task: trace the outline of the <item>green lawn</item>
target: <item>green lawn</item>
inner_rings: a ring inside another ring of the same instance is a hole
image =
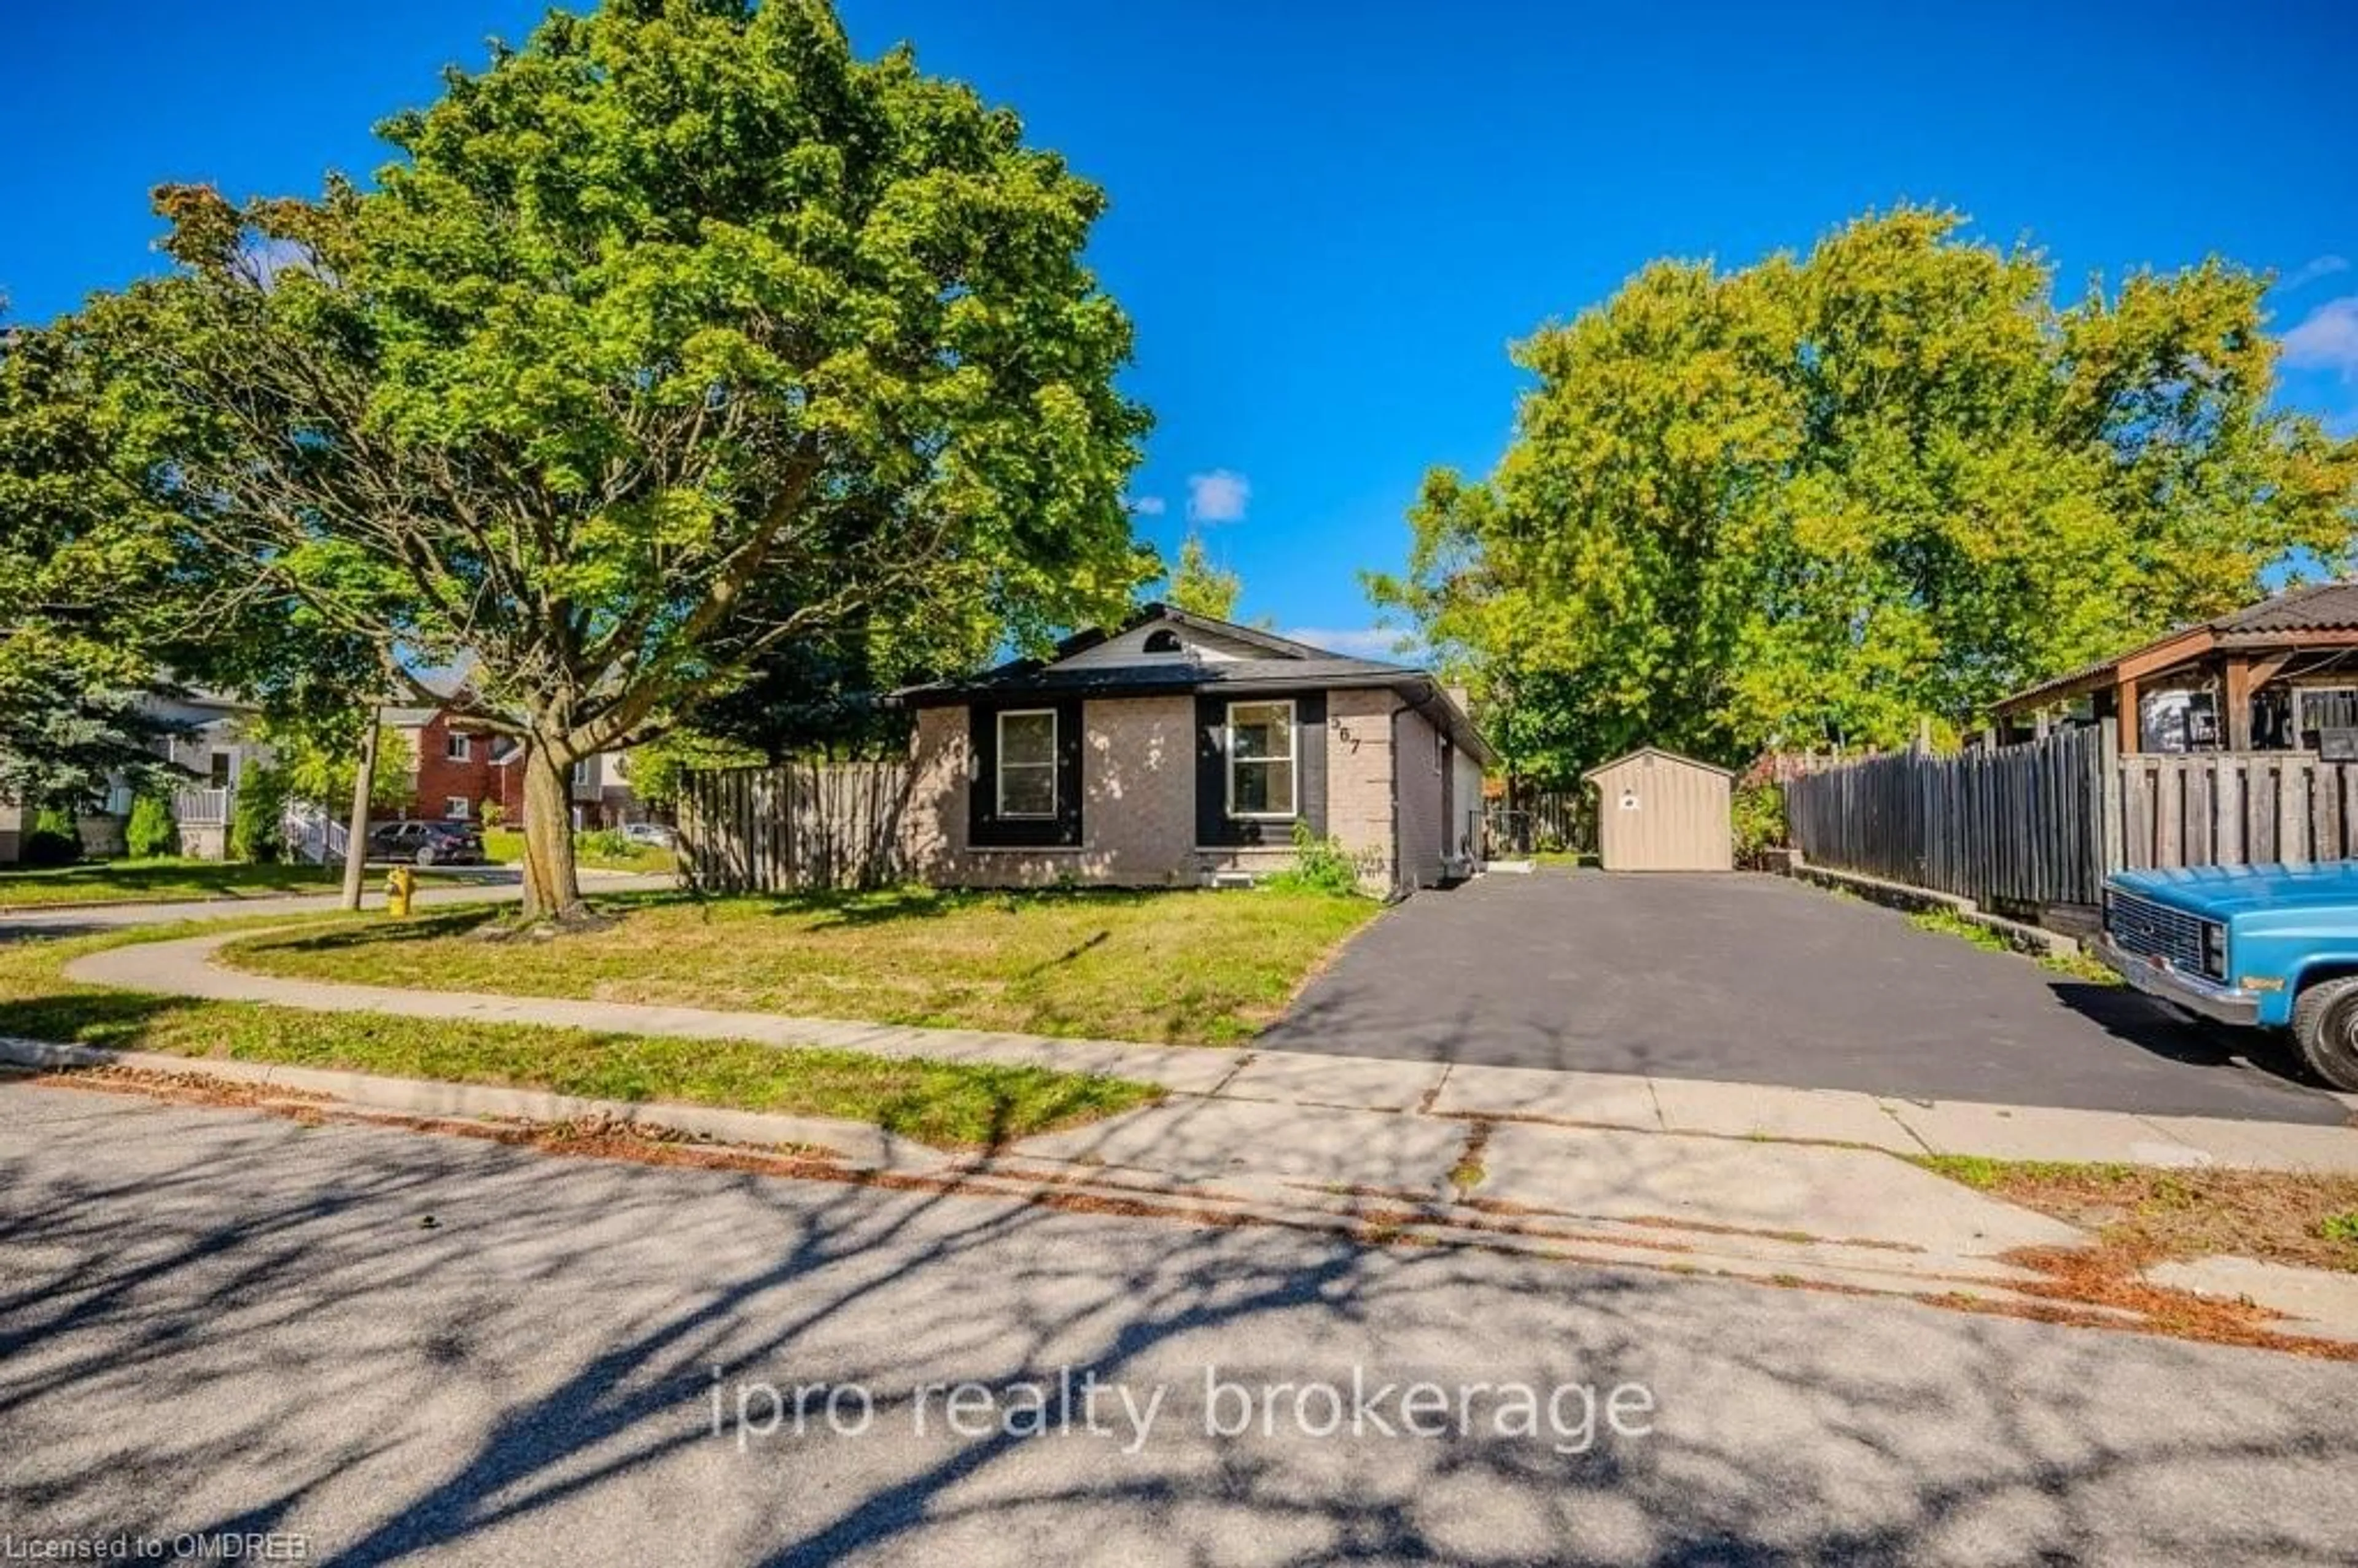
[[[862,1120],[944,1147],[979,1147],[1103,1118],[1161,1098],[1154,1086],[1047,1069],[896,1060],[831,1049],[781,1049],[757,1044],[304,1011],[273,1006],[163,997],[69,982],[59,970],[74,956],[109,946],[218,930],[219,922],[147,927],[77,940],[0,945],[0,1033],[54,1042],[535,1088],[629,1101],[672,1101]],[[338,919],[319,924],[319,935],[351,924]]]
[[[254,897],[289,892],[315,892],[339,883],[341,870],[307,866],[213,861],[172,858],[93,862],[56,869],[0,871],[0,910],[91,903],[134,903],[229,897]]]
[[[613,870],[653,874],[674,871],[676,860],[670,850],[655,847],[633,846],[620,853],[600,852],[585,835],[576,835],[577,864],[587,868]],[[519,864],[524,857],[524,834],[518,829],[489,828],[482,831],[485,858],[494,864]]]
[[[1379,908],[1369,900],[1267,890],[996,893],[908,890],[708,901],[671,894],[622,908],[613,927],[535,944],[484,942],[469,934],[496,914],[438,912],[404,924],[253,938],[228,950],[232,963],[274,974],[442,989],[699,1006],[910,1024],[1169,1043],[1228,1044],[1245,1040],[1277,1016],[1315,966]]]

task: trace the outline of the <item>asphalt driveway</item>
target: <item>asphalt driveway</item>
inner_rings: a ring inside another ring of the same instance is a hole
[[[1906,1098],[2324,1123],[2346,1119],[2340,1101],[2291,1080],[2262,1038],[2181,1022],[2134,992],[2069,979],[2026,959],[1912,927],[1900,914],[1783,879],[1758,875],[1622,874],[1543,869],[1533,875],[1493,874],[1451,892],[1420,893],[1366,929],[1257,1044],[1284,1050],[1844,1089]]]

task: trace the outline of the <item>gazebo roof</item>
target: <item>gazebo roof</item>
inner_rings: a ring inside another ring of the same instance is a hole
[[[1992,707],[1999,717],[2037,709],[2088,692],[2169,669],[2216,652],[2268,654],[2318,648],[2358,648],[2358,581],[2338,580],[2295,589],[2212,620],[2185,627],[2108,658],[2008,695]]]

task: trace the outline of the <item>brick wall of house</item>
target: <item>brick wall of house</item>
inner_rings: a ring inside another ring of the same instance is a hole
[[[1380,893],[1391,889],[1393,866],[1393,712],[1403,705],[1390,689],[1335,690],[1328,695],[1328,831],[1360,864],[1362,885]]]
[[[903,848],[918,875],[952,885],[1039,886],[1070,878],[1082,882],[1135,886],[1193,884],[1199,875],[1194,849],[1194,705],[1192,696],[1087,702],[1083,707],[1082,845],[1074,848],[1016,849],[970,848],[968,842],[968,791],[971,772],[968,716],[965,708],[931,708],[919,710],[912,755],[916,776],[903,827]]]
[[[914,875],[945,885],[1038,886],[1064,880],[1130,886],[1196,885],[1213,872],[1241,871],[1260,874],[1282,869],[1294,859],[1292,848],[1213,849],[1195,844],[1195,715],[1193,697],[1094,700],[1084,705],[1082,845],[1068,849],[976,849],[967,843],[970,745],[968,715],[963,707],[921,708],[911,752],[914,778],[902,839]],[[1380,894],[1393,888],[1393,712],[1402,705],[1391,691],[1335,690],[1327,694],[1327,828],[1360,863],[1363,885]],[[1438,881],[1444,832],[1440,782],[1432,773],[1433,728],[1412,713],[1403,719],[1403,754],[1424,771],[1412,808],[1418,816],[1412,855],[1402,859],[1419,886]]]
[[[484,801],[491,798],[501,802],[506,821],[514,823],[521,820],[521,776],[518,767],[492,762],[492,735],[453,727],[448,715],[438,713],[420,728],[405,731],[416,752],[408,804],[394,815],[437,820],[446,818],[448,798],[461,795],[468,803],[468,819],[480,820]],[[468,757],[460,761],[448,756],[449,740],[454,732],[467,735]]]

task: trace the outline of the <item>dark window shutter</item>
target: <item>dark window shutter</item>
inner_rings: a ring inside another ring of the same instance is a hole
[[[1227,710],[1231,700],[1293,701],[1297,741],[1295,788],[1296,816],[1314,837],[1326,833],[1326,693],[1317,691],[1256,693],[1243,698],[1215,693],[1199,694],[1196,700],[1196,843],[1207,847],[1288,846],[1292,840],[1292,820],[1237,819],[1228,815]]]
[[[1196,760],[1195,781],[1196,843],[1204,847],[1228,846],[1244,842],[1234,834],[1240,826],[1226,816],[1226,700],[1213,694],[1199,694],[1196,698]]]
[[[980,848],[1077,847],[1083,843],[1083,702],[1074,699],[1052,704],[1017,700],[969,706],[969,738],[978,770],[969,788],[968,844]],[[997,715],[1003,710],[1034,709],[1053,706],[1057,720],[1057,816],[1054,820],[1022,817],[1001,820],[997,816]]]

